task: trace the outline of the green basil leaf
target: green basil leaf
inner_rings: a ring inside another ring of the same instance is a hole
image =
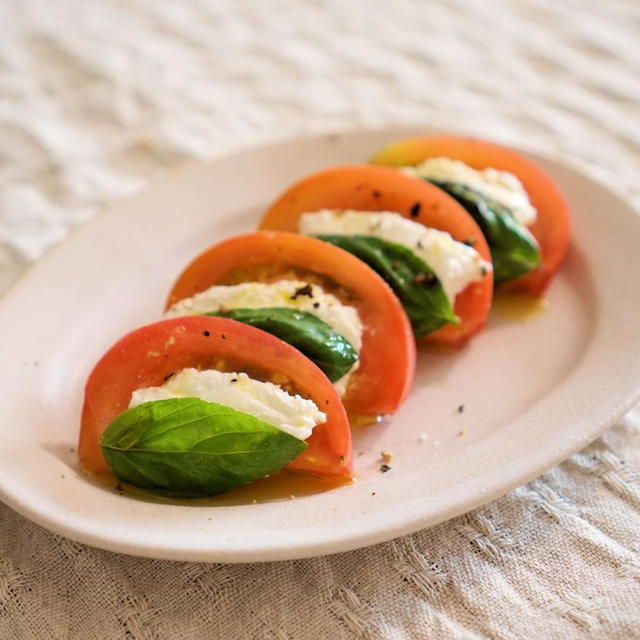
[[[197,398],[174,398],[143,403],[120,414],[107,427],[100,442],[103,455],[119,480],[141,488],[176,497],[204,497],[214,495],[274,472],[292,460],[307,447],[306,443],[277,428],[250,415],[216,403],[209,403]]]
[[[210,312],[204,315],[221,316],[251,325],[272,334],[295,347],[315,363],[333,383],[348,372],[358,359],[358,353],[348,340],[337,332],[328,324],[310,312],[302,311],[284,307],[266,307],[256,309],[240,308],[223,311]]]
[[[526,227],[518,222],[507,207],[460,183],[431,181],[435,185],[444,190],[461,204],[475,220],[485,237],[490,248],[494,271],[494,281],[496,285],[523,275],[540,266],[541,262],[540,250],[535,240]]]
[[[415,337],[421,338],[449,323],[459,322],[439,280],[427,264],[407,247],[376,237],[361,235],[350,236],[321,234],[315,237],[348,251],[365,262],[386,280],[401,301],[412,325]]]

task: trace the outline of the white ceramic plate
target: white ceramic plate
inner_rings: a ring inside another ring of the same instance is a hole
[[[82,228],[28,272],[0,303],[0,384],[4,396],[0,435],[0,498],[18,512],[53,531],[88,544],[119,552],[170,559],[232,562],[288,559],[342,551],[383,541],[427,527],[488,502],[537,475],[592,441],[634,404],[640,388],[640,286],[640,218],[622,199],[572,168],[536,155],[532,158],[553,176],[569,201],[573,215],[573,237],[568,259],[547,294],[549,309],[522,322],[494,313],[485,332],[459,353],[421,353],[415,385],[407,402],[393,418],[355,433],[357,484],[322,493],[255,504],[192,506],[158,504],[127,497],[91,482],[78,472],[75,452],[84,382],[95,361],[119,337],[132,328],[158,319],[169,287],[182,268],[206,245],[256,226],[261,209],[296,178],[325,166],[364,161],[375,151],[393,140],[416,133],[405,128],[308,138],[251,150],[182,172],[106,212]],[[380,474],[380,450],[392,451],[391,471]]]

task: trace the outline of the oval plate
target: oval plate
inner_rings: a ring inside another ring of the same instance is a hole
[[[548,309],[518,322],[494,312],[486,330],[461,352],[421,352],[414,390],[399,412],[379,425],[357,430],[353,436],[358,478],[354,485],[302,497],[236,505],[194,506],[159,504],[121,495],[87,480],[78,470],[75,452],[84,381],[97,359],[123,332],[158,319],[173,279],[198,251],[227,236],[254,229],[263,208],[293,181],[310,172],[336,164],[362,162],[390,142],[416,133],[416,129],[395,128],[299,139],[250,150],[208,164],[187,168],[130,200],[121,202],[72,234],[27,273],[0,303],[1,387],[6,391],[0,431],[0,498],[19,513],[56,532],[87,544],[128,554],[180,560],[239,562],[291,559],[343,551],[383,541],[441,522],[496,498],[550,468],[600,435],[637,401],[640,388],[640,290],[632,276],[640,273],[640,218],[626,202],[575,169],[539,156],[527,154],[554,178],[569,201],[573,216],[572,244],[564,266],[547,293]],[[390,472],[380,473],[380,450],[393,453]]]

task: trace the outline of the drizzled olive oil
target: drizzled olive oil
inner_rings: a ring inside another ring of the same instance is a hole
[[[247,484],[236,487],[218,495],[205,498],[196,498],[188,499],[165,496],[122,483],[111,473],[94,474],[82,469],[82,473],[95,483],[124,496],[150,502],[183,506],[234,506],[255,504],[294,499],[324,492],[353,484],[354,478],[321,477],[309,475],[283,469],[267,477],[255,480]]]
[[[519,293],[496,293],[493,299],[491,312],[511,321],[522,322],[528,321],[547,311],[550,305],[548,301],[544,298],[538,298],[527,294]]]

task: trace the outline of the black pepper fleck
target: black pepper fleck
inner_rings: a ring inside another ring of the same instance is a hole
[[[391,470],[391,467],[387,464],[382,464],[380,467],[380,471],[383,473],[385,473]]]
[[[314,308],[318,308],[320,307],[320,303],[319,302],[315,302],[313,305]]]
[[[379,198],[381,194],[380,191],[376,190],[373,190],[372,194],[374,198]]]
[[[291,300],[296,300],[300,296],[307,296],[313,299],[313,290],[310,284],[307,284],[297,289],[291,297]]]
[[[207,330],[206,330],[202,332],[202,335],[206,337],[209,337],[210,336],[210,332]]]
[[[481,271],[482,276],[486,276],[487,274],[487,270],[485,266],[482,266]]]
[[[414,276],[413,281],[415,284],[421,286],[425,288],[429,288],[433,286],[437,283],[437,279],[433,273],[419,273]]]
[[[221,334],[221,339],[225,340],[226,339],[226,335],[225,334]]]
[[[233,378],[229,381],[232,383],[234,383],[238,381],[238,379],[237,378]]]
[[[460,404],[457,408],[457,412],[459,413],[463,413],[465,409],[465,405],[464,404]]]
[[[175,376],[175,372],[169,372],[168,374],[164,376],[163,381],[167,381],[174,376]]]
[[[469,246],[474,246],[476,243],[477,245],[477,238],[470,236],[463,241],[463,243]]]
[[[420,213],[421,205],[419,202],[417,202],[411,207],[410,212],[411,217],[415,218],[416,216],[417,218]]]

